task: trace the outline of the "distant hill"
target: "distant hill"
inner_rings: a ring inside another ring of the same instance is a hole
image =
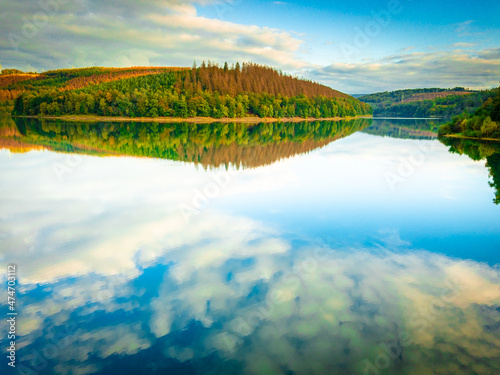
[[[472,94],[475,92],[471,91],[463,91],[452,89],[451,90],[431,92],[424,92],[415,94],[407,97],[403,99],[400,103],[407,103],[428,100],[433,100],[438,98],[442,98],[450,96],[462,96]]]
[[[203,64],[199,67],[153,67],[107,68],[98,67],[56,70],[30,75],[19,73],[5,75],[0,78],[0,112],[18,115],[56,116],[65,115],[86,115],[141,117],[173,117],[186,118],[190,117],[237,118],[251,116],[280,118],[285,117],[321,118],[354,116],[371,114],[371,107],[348,95],[311,81],[290,76],[270,67],[250,63],[231,65]]]
[[[494,90],[475,91],[467,90],[460,87],[450,89],[432,88],[400,90],[389,92],[382,92],[359,97],[359,100],[371,105],[374,110],[373,116],[377,117],[435,117],[450,118],[465,111],[472,112],[483,105],[486,100],[494,95]]]

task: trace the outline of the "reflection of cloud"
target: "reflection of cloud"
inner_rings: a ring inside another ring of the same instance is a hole
[[[163,169],[158,160],[108,159],[85,157],[80,165],[59,183],[51,169],[52,165],[65,159],[65,155],[44,153],[38,154],[37,163],[21,162],[26,156],[19,156],[19,166],[24,172],[6,165],[2,172],[9,174],[9,179],[0,182],[3,194],[0,200],[3,217],[1,241],[5,259],[20,259],[20,251],[26,255],[20,272],[25,283],[52,282],[63,277],[93,273],[110,275],[124,273],[132,277],[138,273],[137,262],[143,265],[175,248],[176,243],[196,243],[214,234],[221,239],[220,249],[200,245],[199,264],[215,262],[228,245],[236,247],[240,244],[229,238],[225,238],[225,228],[230,227],[242,242],[248,240],[247,236],[259,230],[253,222],[244,219],[236,220],[212,213],[210,206],[187,223],[179,210],[180,202],[191,205],[197,192],[215,181],[210,177],[223,171],[210,172],[199,170],[192,166],[181,167],[180,162]],[[271,170],[239,171],[231,180],[225,189],[221,189],[219,198],[232,195],[240,196],[250,192],[267,191],[281,187],[293,178],[290,174],[271,167]],[[24,183],[27,174],[32,179],[38,181],[37,185]],[[56,262],[52,261],[57,254],[65,254]],[[112,181],[104,177],[114,170]],[[150,174],[148,168],[157,168],[158,173]],[[255,248],[265,245],[256,243]],[[131,173],[135,176],[131,182]]]
[[[425,160],[405,182],[399,185],[395,197],[412,200],[424,194],[427,202],[453,197],[460,199],[480,189],[489,190],[483,181],[488,177],[482,163],[475,163],[467,158],[450,155],[445,147],[436,142],[389,139],[359,133],[352,137],[340,140],[318,152],[280,162],[264,168],[240,171],[231,177],[227,187],[220,189],[220,195],[210,201],[207,209],[187,223],[178,211],[179,203],[192,204],[197,191],[201,191],[223,171],[202,171],[192,166],[176,163],[167,166],[159,160],[82,157],[81,164],[59,182],[52,170],[54,163],[64,162],[66,155],[46,152],[14,156],[11,161],[2,163],[0,186],[3,192],[0,201],[2,209],[1,243],[3,260],[22,259],[21,275],[26,283],[55,281],[63,277],[94,273],[106,275],[119,274],[137,275],[142,267],[163,256],[166,262],[176,259],[180,244],[198,244],[197,264],[218,263],[227,248],[235,248],[253,238],[248,234],[259,233],[257,237],[272,233],[261,228],[253,221],[241,218],[237,219],[214,213],[218,202],[240,203],[256,192],[268,199],[292,203],[298,195],[316,205],[318,200],[328,201],[332,196],[337,197],[336,204],[352,206],[353,199],[365,199],[366,181],[371,181],[370,198],[385,204],[389,187],[384,179],[384,172],[396,172],[402,158],[406,159],[424,152]],[[240,242],[223,233],[230,226]],[[321,174],[321,184],[316,183],[319,170],[329,170],[328,174]],[[463,186],[463,180],[482,184],[478,186]],[[286,206],[271,206],[277,211],[286,211]],[[266,243],[253,244],[252,252]],[[211,244],[201,243],[203,238],[211,238]],[[189,267],[198,267],[194,262]]]
[[[3,261],[16,260],[20,267],[23,318],[20,324],[19,356],[23,361],[53,342],[61,348],[55,356],[57,373],[92,373],[136,354],[159,370],[170,363],[157,353],[191,365],[229,360],[243,367],[245,373],[358,373],[361,361],[377,358],[381,344],[394,343],[402,333],[408,333],[412,343],[406,347],[397,369],[416,369],[417,373],[449,374],[449,365],[456,362],[479,373],[490,373],[500,346],[498,327],[500,296],[498,270],[487,265],[409,249],[408,240],[388,225],[375,248],[366,246],[350,248],[320,247],[312,241],[291,241],[277,229],[256,220],[212,207],[185,223],[176,211],[178,202],[192,199],[192,191],[212,181],[211,173],[175,163],[166,167],[161,161],[84,157],[81,164],[59,184],[49,166],[65,156],[51,153],[34,153],[3,160],[0,167],[2,241]],[[241,172],[222,195],[226,199],[248,199],[246,185],[263,186],[262,196],[287,190],[294,203],[303,188],[325,203],[326,197],[356,194],[349,184],[360,185],[367,177],[353,176],[353,170],[372,174],[375,165],[390,165],[396,155],[404,155],[418,149],[417,144],[432,145],[436,143],[377,138],[362,133],[303,158],[295,158],[264,168]],[[483,168],[466,158],[454,157],[441,146],[431,150],[431,177],[420,181],[419,189],[444,170],[471,176]],[[322,181],[323,195],[316,193],[317,175],[311,171],[311,164],[328,173]],[[283,186],[281,180],[300,182],[300,186]],[[374,182],[369,191],[381,190]]]
[[[163,355],[185,362],[215,355],[242,364],[243,373],[257,373],[265,368],[272,369],[274,373],[285,373],[284,368],[295,373],[324,374],[334,369],[355,373],[364,359],[373,361],[382,349],[382,344],[390,344],[405,332],[412,344],[404,348],[404,357],[399,368],[419,368],[422,374],[432,369],[438,374],[447,373],[451,363],[463,363],[478,374],[491,373],[494,359],[500,347],[500,339],[492,327],[500,316],[495,307],[500,303],[499,272],[489,266],[469,261],[459,261],[426,252],[399,253],[381,249],[374,253],[367,249],[344,249],[318,248],[313,244],[285,253],[278,251],[280,243],[270,244],[265,254],[249,241],[238,252],[254,259],[252,263],[234,256],[234,252],[228,251],[221,262],[206,264],[202,267],[191,267],[190,263],[196,264],[199,251],[196,244],[183,246],[182,264],[187,265],[181,279],[167,271],[157,286],[139,281],[125,282],[103,306],[109,304],[115,307],[105,310],[109,321],[98,329],[89,329],[84,324],[71,349],[58,356],[60,374],[79,367],[90,368],[103,366],[112,353],[131,355],[140,351],[156,366],[161,366],[164,359],[148,357],[146,353],[151,344],[148,328],[155,337],[163,337],[154,345],[162,347]],[[43,311],[43,319],[63,325],[73,308],[59,300],[61,312]],[[175,340],[177,334],[187,329],[194,322],[199,322],[201,331],[188,340]],[[122,304],[127,311],[131,300],[138,300],[128,314],[120,313]],[[149,297],[141,297],[139,292],[143,286],[150,289]],[[29,295],[24,298],[36,308],[46,301],[30,301]],[[81,281],[77,278],[71,288],[79,289]],[[474,367],[472,361],[479,361],[482,367]],[[228,237],[232,234],[231,229],[226,229]],[[112,283],[113,276],[105,278]]]
[[[150,346],[148,341],[143,338],[138,337],[137,332],[141,332],[140,323],[137,324],[128,326],[118,325],[120,326],[106,328],[88,332],[80,336],[81,340],[88,342],[89,346],[90,352],[97,352],[103,358],[116,354],[122,355],[125,354],[134,354]],[[109,343],[114,343],[110,346],[108,346]]]

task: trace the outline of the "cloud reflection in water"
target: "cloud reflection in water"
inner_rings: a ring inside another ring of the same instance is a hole
[[[60,184],[49,167],[65,155],[41,152],[16,155],[11,166],[2,154],[3,189],[2,208],[2,262],[16,261],[20,268],[21,284],[18,353],[24,367],[41,373],[149,373],[342,374],[385,373],[389,374],[462,373],[492,374],[498,371],[500,300],[498,267],[470,260],[461,260],[415,248],[396,230],[388,230],[370,244],[347,246],[306,239],[296,231],[294,237],[277,225],[213,205],[187,221],[179,214],[177,202],[191,200],[194,189],[211,181],[211,172],[178,163],[166,166],[157,160],[83,158],[83,163]],[[286,180],[304,184],[295,168],[300,162],[292,160],[267,168],[243,171],[218,199],[229,202],[248,193],[248,186],[260,187],[259,194],[280,192]],[[309,155],[309,161],[323,160],[333,166],[335,154],[327,147],[321,154]],[[468,161],[455,161],[460,169],[465,162],[474,174],[478,166]],[[368,141],[366,134],[350,143]],[[337,144],[341,153],[346,149]]]

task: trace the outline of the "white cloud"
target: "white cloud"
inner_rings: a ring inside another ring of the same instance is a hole
[[[37,0],[23,0],[4,4],[0,20],[5,37],[0,40],[1,63],[5,68],[14,67],[29,70],[38,70],[90,66],[147,66],[151,65],[176,66],[191,66],[194,59],[198,62],[209,60],[217,62],[251,61],[275,66],[313,79],[344,92],[360,93],[429,86],[484,88],[497,85],[499,77],[499,48],[492,48],[481,51],[473,51],[473,44],[458,40],[452,47],[466,49],[445,52],[425,53],[407,53],[415,47],[404,48],[399,55],[351,64],[335,63],[321,68],[313,61],[304,61],[297,56],[311,56],[310,52],[312,46],[306,42],[307,36],[289,30],[238,23],[201,16],[197,10],[199,6],[221,6],[221,2],[208,0],[107,1],[87,0],[79,2],[68,2],[53,9],[41,7]],[[459,35],[470,35],[474,23],[470,20],[452,26]],[[33,15],[39,12],[47,16],[47,22],[33,24]],[[223,6],[237,6],[231,2],[223,2]],[[282,1],[274,4],[284,5]]]
[[[387,57],[367,63],[334,63],[323,68],[311,71],[309,75],[314,79],[324,82],[344,92],[368,93],[409,88],[436,87],[449,88],[460,86],[475,89],[491,88],[497,85],[500,78],[500,48],[494,48],[477,52],[465,51],[454,51],[423,53],[419,52],[411,53],[404,53]]]
[[[298,68],[306,65],[293,56],[303,42],[287,31],[272,28],[240,24],[203,17],[197,14],[196,4],[209,5],[216,2],[206,1],[195,1],[183,2],[175,0],[157,1],[119,1],[103,2],[92,0],[81,2],[70,2],[52,9],[44,10],[35,0],[25,0],[22,7],[16,3],[6,3],[2,19],[3,33],[9,37],[0,44],[3,67],[15,66],[19,68],[34,67],[38,70],[77,66],[110,65],[114,66],[147,65],[179,65],[190,66],[194,60],[231,61],[251,61],[291,68]],[[47,18],[47,22],[38,26],[33,23],[33,15],[41,11]]]

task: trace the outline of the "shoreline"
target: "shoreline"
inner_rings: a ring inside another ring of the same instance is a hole
[[[27,118],[47,119],[52,120],[62,120],[76,122],[147,122],[170,123],[180,123],[184,122],[202,124],[213,123],[217,122],[222,123],[249,123],[254,124],[261,123],[284,122],[295,122],[293,123],[308,121],[306,122],[319,121],[330,121],[351,120],[361,118],[372,118],[372,116],[362,115],[358,116],[344,117],[318,118],[314,118],[310,117],[306,118],[297,117],[289,118],[275,118],[267,117],[263,118],[257,117],[229,118],[225,117],[219,119],[207,117],[193,117],[189,118],[167,117],[158,117],[154,118],[146,117],[139,117],[107,116],[81,115],[67,115],[63,116],[12,116],[10,117]]]
[[[460,134],[446,134],[440,136],[447,137],[464,139],[468,139],[484,141],[491,141],[500,142],[500,139],[498,138],[482,138],[465,136]]]

